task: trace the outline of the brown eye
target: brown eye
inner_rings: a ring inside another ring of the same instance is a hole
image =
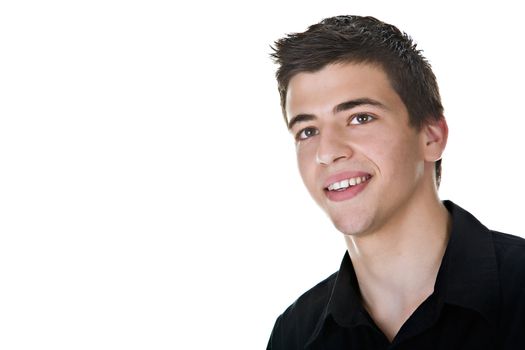
[[[304,140],[316,135],[319,133],[318,129],[312,127],[308,127],[308,128],[303,129],[296,135],[296,139],[299,140]]]
[[[362,113],[364,114],[359,114],[352,116],[349,124],[356,125],[365,124],[370,122],[376,119],[376,118],[368,114],[366,114]]]

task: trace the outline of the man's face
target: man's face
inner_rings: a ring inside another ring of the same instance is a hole
[[[425,180],[433,170],[433,165],[424,160],[424,133],[410,126],[406,107],[389,82],[383,70],[375,65],[346,63],[329,65],[314,73],[299,73],[292,78],[288,85],[286,111],[291,133],[295,137],[298,163],[301,176],[311,195],[329,216],[339,230],[348,235],[365,234],[386,228],[390,224],[395,224],[425,192]]]

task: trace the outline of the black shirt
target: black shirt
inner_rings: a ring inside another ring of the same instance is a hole
[[[420,349],[525,349],[525,239],[489,230],[472,215],[450,201],[444,201],[452,217],[452,232],[436,280],[433,293],[420,305],[403,325],[391,343],[377,326],[362,305],[357,279],[348,252],[344,256],[340,270],[305,293],[284,312],[276,321],[267,349],[277,350],[308,349]]]

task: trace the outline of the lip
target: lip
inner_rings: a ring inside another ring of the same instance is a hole
[[[326,181],[324,188],[324,192],[328,199],[332,201],[337,202],[348,200],[356,196],[366,188],[372,178],[371,174],[364,172],[354,172],[345,172],[339,173],[329,177]],[[348,188],[342,191],[330,191],[326,188],[332,183],[355,177],[362,177],[364,176],[368,177],[367,181],[363,182],[359,184]]]

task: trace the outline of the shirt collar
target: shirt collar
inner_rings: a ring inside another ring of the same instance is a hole
[[[452,218],[452,228],[450,237],[436,281],[434,294],[445,303],[475,310],[481,314],[488,322],[495,324],[498,318],[499,302],[499,280],[495,252],[491,232],[472,215],[451,201],[443,201]],[[368,313],[363,308],[357,280],[350,257],[346,251],[331,292],[330,297],[307,344],[311,343],[318,337],[329,315],[340,325],[346,327],[352,327],[362,324],[370,324]]]
[[[445,293],[444,302],[451,304],[475,310],[481,314],[489,323],[496,324],[499,317],[499,302],[500,298],[498,269],[495,250],[491,231],[477,220],[474,216],[451,201],[443,201],[452,216],[452,230],[442,265],[443,280]]]
[[[367,322],[366,313],[362,305],[357,279],[349,254],[346,252],[342,261],[334,283],[330,293],[331,293],[327,303],[318,321],[314,330],[307,343],[307,345],[314,341],[320,333],[328,317],[332,317],[340,325],[348,327],[356,326]]]

